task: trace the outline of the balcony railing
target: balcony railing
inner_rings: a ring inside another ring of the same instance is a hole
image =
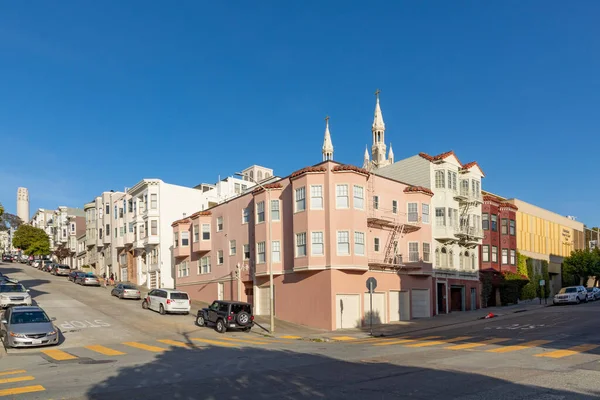
[[[469,226],[461,226],[457,231],[456,235],[461,236],[467,236],[467,237],[479,239],[484,237],[482,229],[477,227]]]

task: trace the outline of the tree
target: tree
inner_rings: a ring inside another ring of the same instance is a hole
[[[8,231],[11,227],[16,230],[20,226],[23,224],[23,221],[17,216],[13,214],[7,213],[2,214],[4,215],[0,215],[0,231]]]
[[[0,204],[0,217],[3,215],[4,211],[4,209],[1,203]]]
[[[27,255],[46,255],[50,253],[50,245],[49,238],[45,231],[39,228],[34,227],[30,225],[21,225],[15,232],[13,239],[13,246],[22,250]]]
[[[600,275],[600,251],[594,250],[595,251],[581,250],[572,251],[571,255],[565,258],[563,262],[565,273],[576,276],[579,280],[579,284],[583,286],[590,276],[596,276]]]
[[[74,254],[68,247],[63,244],[59,244],[53,253],[57,258],[60,262],[62,262],[67,258],[73,255]]]

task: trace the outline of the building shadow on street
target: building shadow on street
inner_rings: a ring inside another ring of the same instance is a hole
[[[205,399],[209,400],[240,399],[374,399],[425,398],[470,400],[481,399],[508,399],[513,400],[532,399],[590,400],[599,398],[600,392],[588,389],[588,394],[513,383],[502,378],[469,373],[434,369],[417,366],[418,361],[397,357],[395,362],[384,358],[364,359],[359,362],[351,362],[328,357],[319,353],[319,348],[315,347],[310,354],[277,349],[224,347],[196,347],[197,342],[183,338],[189,347],[172,347],[160,354],[150,363],[124,367],[115,370],[114,375],[88,389],[86,398],[95,400],[166,399]],[[586,387],[594,387],[591,382]]]

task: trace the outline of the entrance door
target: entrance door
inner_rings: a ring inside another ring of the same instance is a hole
[[[446,312],[446,288],[444,283],[437,283],[437,313],[440,314],[445,314]]]
[[[218,300],[224,300],[224,283],[220,282],[218,284]]]
[[[472,311],[477,309],[477,293],[476,288],[471,288],[471,309]]]
[[[463,299],[464,287],[462,286],[451,286],[450,294],[451,298],[451,311],[464,311],[464,304]]]

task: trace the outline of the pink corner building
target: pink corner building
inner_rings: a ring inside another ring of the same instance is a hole
[[[232,199],[173,223],[174,240],[172,250],[177,289],[187,291],[192,299],[210,302],[217,299],[246,301],[252,303],[255,315],[270,315],[269,267],[274,273],[274,313],[277,318],[298,324],[329,330],[359,327],[369,324],[370,304],[366,282],[371,276],[377,280],[373,301],[373,323],[382,323],[431,317],[435,303],[432,291],[432,237],[430,207],[433,192],[427,188],[411,186],[395,180],[372,174],[365,169],[332,161],[328,156],[322,163],[301,169],[282,179],[274,178]]]

